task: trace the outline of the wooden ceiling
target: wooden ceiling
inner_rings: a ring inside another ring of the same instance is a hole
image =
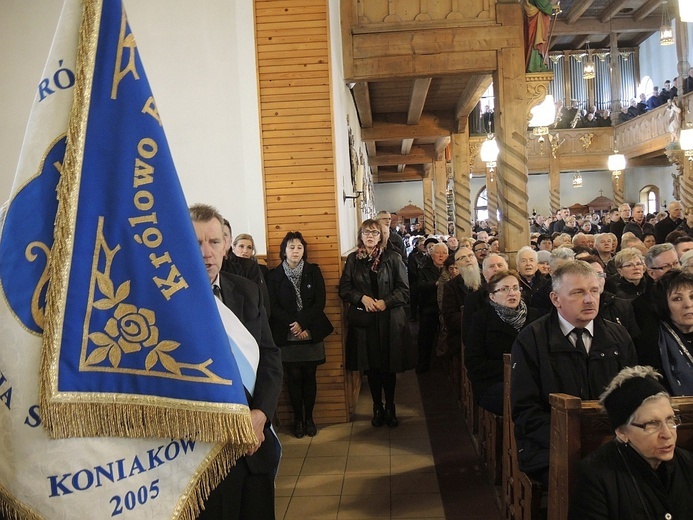
[[[450,141],[450,133],[461,131],[467,123],[468,117],[492,81],[492,69],[472,74],[429,77],[401,77],[351,83],[351,87],[375,182],[395,182],[421,179],[432,160],[440,159]],[[619,49],[636,48],[661,27],[663,0],[561,0],[561,10],[553,25],[550,51],[557,52],[583,49],[588,41],[592,50],[610,47],[610,33],[616,33]],[[668,8],[673,17],[676,13],[676,2],[669,1]]]

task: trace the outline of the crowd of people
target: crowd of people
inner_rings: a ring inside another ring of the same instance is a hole
[[[497,238],[486,222],[478,222],[471,237],[404,235],[405,255],[384,240],[380,246],[390,259],[402,256],[397,282],[401,288],[405,271],[410,293],[410,320],[419,321],[417,372],[423,375],[436,357],[450,356],[464,364],[473,389],[475,404],[498,415],[503,413],[503,355],[510,352],[512,371],[510,395],[520,469],[548,487],[550,412],[549,393],[561,392],[592,400],[601,398],[614,426],[615,441],[593,456],[601,470],[597,475],[582,474],[579,493],[613,477],[614,465],[604,464],[617,454],[621,458],[618,468],[633,472],[640,488],[655,485],[647,472],[660,476],[678,470],[676,485],[644,489],[642,501],[633,504],[623,493],[631,491],[629,485],[600,493],[608,495],[598,504],[574,501],[572,517],[577,518],[585,508],[601,510],[605,518],[618,518],[618,507],[628,501],[630,510],[645,517],[655,512],[693,513],[691,502],[687,497],[680,507],[672,502],[683,486],[693,485],[693,469],[690,454],[675,447],[677,417],[671,412],[669,395],[693,395],[693,208],[686,209],[676,200],[660,213],[647,214],[645,204],[624,204],[604,214],[571,215],[568,208],[561,208],[551,217],[536,215],[530,221],[530,242],[514,254],[512,270]],[[654,391],[631,402],[627,417],[611,403],[621,401],[614,398],[632,384]],[[406,332],[396,354],[409,362],[389,367],[392,372],[402,371],[413,365]],[[374,426],[377,422],[379,396],[374,393]],[[349,302],[356,303],[358,294],[350,293]],[[375,220],[368,223],[375,232]]]

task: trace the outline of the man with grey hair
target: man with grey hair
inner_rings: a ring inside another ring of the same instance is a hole
[[[651,279],[655,281],[662,277],[666,272],[680,267],[679,259],[674,245],[669,243],[663,243],[652,246],[644,256],[647,273]]]
[[[609,228],[609,232],[615,234],[620,244],[621,237],[625,226],[629,221],[631,216],[631,207],[629,203],[622,203],[618,208],[618,220],[615,220],[612,215],[612,221]]]
[[[427,372],[430,367],[430,360],[433,346],[437,344],[439,331],[439,319],[440,311],[437,298],[437,282],[441,276],[445,261],[448,257],[447,245],[439,241],[431,246],[431,255],[419,272],[418,281],[418,286],[420,317],[420,323],[417,341],[419,353],[419,357],[416,369],[417,375]]]
[[[406,258],[406,248],[403,240],[396,230],[391,227],[392,217],[389,212],[382,210],[376,214],[376,219],[384,229],[384,231],[388,236],[387,240],[389,249],[393,250],[399,253],[402,258]]]
[[[549,393],[565,393],[586,400],[597,399],[614,376],[624,367],[638,364],[633,342],[624,327],[598,317],[600,284],[596,273],[589,264],[581,261],[568,261],[553,273],[551,299],[554,308],[551,313],[526,326],[519,334],[512,348],[511,355],[512,370],[510,396],[512,417],[515,425],[519,469],[548,486],[550,414]]]
[[[472,292],[465,297],[464,304],[465,311],[462,317],[462,339],[464,341],[470,329],[473,315],[485,305],[488,304],[489,298],[486,284],[494,274],[502,270],[508,270],[508,265],[507,260],[499,254],[495,253],[491,253],[482,261],[482,272],[483,278],[482,283],[478,290]]]
[[[461,309],[464,305],[465,297],[481,287],[481,276],[475,256],[470,248],[462,246],[455,252],[455,263],[459,272],[457,276],[446,282],[443,288],[441,311],[448,335],[447,341],[450,352],[459,353],[461,344],[462,314]]]
[[[683,221],[683,205],[678,201],[672,201],[668,206],[667,210],[668,216],[655,224],[655,239],[658,244],[664,243],[668,234],[676,229]]]
[[[520,276],[521,282],[522,297],[526,304],[529,305],[532,297],[535,293],[548,283],[547,278],[542,275],[538,268],[538,256],[537,252],[529,246],[524,246],[517,251],[516,258],[516,268]]]
[[[644,203],[637,203],[633,206],[632,213],[632,220],[626,224],[623,230],[623,234],[630,232],[634,234],[638,239],[642,240],[645,233],[655,234],[655,229],[653,225],[647,222],[645,217],[646,207]]]
[[[589,246],[588,236],[583,232],[577,232],[572,238],[572,243],[573,247],[579,247],[588,248]]]

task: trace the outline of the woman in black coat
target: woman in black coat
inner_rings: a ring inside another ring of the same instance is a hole
[[[347,316],[348,326],[345,357],[347,370],[366,372],[373,401],[373,427],[379,427],[386,423],[390,428],[398,425],[394,401],[397,373],[413,368],[416,364],[416,356],[404,308],[409,298],[409,288],[405,266],[400,255],[385,249],[380,225],[376,220],[368,219],[363,222],[359,230],[358,241],[358,250],[348,256],[339,284],[339,296],[350,305]],[[383,393],[385,397],[385,408],[382,401]]]
[[[652,367],[634,366],[625,368],[614,378],[600,398],[600,402],[606,410],[616,437],[595,451],[580,463],[576,487],[570,502],[569,515],[570,520],[609,520],[674,519],[693,518],[693,454],[676,446],[679,417],[675,415],[669,396],[657,379],[661,377]]]
[[[502,270],[493,275],[487,285],[490,302],[474,315],[468,339],[465,343],[464,361],[473,390],[475,401],[483,408],[497,415],[503,415],[503,354],[509,353],[519,331],[527,324],[540,317],[541,313],[536,309],[527,307],[522,298],[522,286],[519,275],[514,271]]]
[[[269,274],[268,281],[271,309],[270,325],[275,343],[281,348],[283,363],[286,369],[289,395],[294,415],[294,435],[298,438],[316,435],[317,429],[312,416],[317,393],[316,370],[318,365],[325,363],[325,353],[323,339],[334,330],[324,311],[326,300],[325,283],[318,265],[307,263],[307,245],[300,232],[288,232],[280,245],[280,256],[282,263]]]

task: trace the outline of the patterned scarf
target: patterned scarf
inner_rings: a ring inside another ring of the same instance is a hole
[[[373,271],[377,273],[382,253],[384,248],[375,247],[369,255],[365,247],[358,248],[356,259],[360,260],[364,260],[367,264],[371,264],[369,268]]]
[[[292,284],[295,290],[296,298],[297,311],[301,311],[303,307],[300,288],[301,284],[301,280],[304,263],[303,258],[299,263],[296,268],[291,268],[286,261],[286,260],[282,262],[282,266],[285,273],[287,277]]]
[[[520,298],[520,302],[517,308],[512,308],[501,305],[491,300],[489,302],[496,312],[500,319],[514,328],[519,332],[525,323],[527,315],[527,307],[524,301]]]

